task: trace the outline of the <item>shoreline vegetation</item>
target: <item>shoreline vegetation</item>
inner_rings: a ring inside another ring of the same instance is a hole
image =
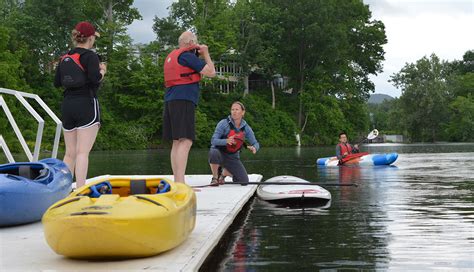
[[[373,143],[364,145],[370,150],[374,148],[389,148],[418,147],[423,147],[428,148],[432,147],[436,149],[441,153],[450,152],[445,149],[448,147],[456,147],[466,146],[468,150],[460,150],[456,152],[471,152],[474,141],[472,142],[433,142],[395,143]],[[315,146],[304,146],[300,147],[296,146],[276,147],[268,147],[262,150],[263,153],[270,154],[287,154],[284,152],[298,152],[306,150],[306,152],[313,152],[312,150],[317,151],[319,155],[315,155],[314,160],[317,157],[326,157],[333,156],[333,152],[335,151],[334,145],[319,145]],[[145,152],[142,154],[148,154],[157,152],[165,156],[170,155],[167,153],[170,148],[164,145],[156,148],[134,149],[100,150],[95,150],[91,153],[97,156],[105,156],[125,154]],[[28,160],[25,154],[20,150],[11,154],[17,162]],[[191,156],[200,156],[208,153],[208,148],[204,147],[193,147],[195,153]],[[41,150],[39,158],[50,158],[51,150]],[[4,163],[8,163],[6,156],[0,152],[0,164]],[[59,158],[64,154],[64,148],[60,147],[58,152]],[[249,153],[245,151],[242,155],[244,159],[249,157]],[[431,153],[433,149],[428,149],[428,153]],[[381,151],[378,153],[384,153],[388,151]],[[404,152],[397,151],[397,153],[402,153]]]
[[[164,57],[176,46],[179,34],[185,29],[195,29],[200,42],[208,45],[218,67],[222,68],[218,79],[206,79],[202,84],[201,95],[196,114],[196,127],[197,139],[193,146],[200,148],[208,147],[212,133],[218,121],[228,115],[229,105],[236,100],[242,101],[247,107],[246,119],[254,130],[263,147],[296,146],[295,134],[300,134],[302,146],[316,146],[336,144],[339,131],[346,130],[352,142],[362,137],[373,127],[386,134],[402,134],[410,142],[474,142],[474,51],[468,49],[461,60],[448,61],[440,60],[434,53],[413,63],[408,63],[392,76],[392,83],[403,91],[401,97],[378,104],[368,104],[367,100],[375,87],[368,77],[381,72],[385,53],[382,47],[387,41],[383,22],[372,19],[369,6],[360,1],[263,0],[247,1],[175,1],[169,8],[169,17],[155,18],[153,28],[157,38],[148,44],[135,44],[126,32],[126,27],[141,17],[132,0],[125,1],[61,0],[47,3],[40,0],[0,1],[0,87],[38,94],[59,117],[62,90],[53,88],[53,77],[58,58],[71,48],[70,31],[78,21],[87,20],[97,25],[102,37],[97,42],[97,51],[108,64],[108,76],[99,92],[102,124],[94,150],[136,150],[162,148],[161,132],[164,91],[163,72]],[[14,97],[3,95],[31,149],[34,145],[37,123]],[[22,150],[2,110],[0,117],[0,131],[12,152],[17,153]],[[54,123],[47,117],[41,149],[51,150],[54,134]],[[42,110],[31,102],[34,108],[44,117]]]

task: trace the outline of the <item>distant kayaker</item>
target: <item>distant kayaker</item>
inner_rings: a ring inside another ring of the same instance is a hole
[[[245,147],[255,154],[259,150],[260,146],[256,139],[252,129],[243,118],[245,114],[245,107],[241,102],[235,101],[231,107],[231,114],[226,118],[221,120],[217,125],[211,140],[211,148],[209,154],[209,162],[213,177],[212,176],[211,185],[217,186],[224,183],[225,176],[231,176],[234,182],[241,182],[245,183],[249,182],[248,175],[246,170],[240,159],[240,150]],[[250,145],[245,145],[246,139]]]
[[[172,51],[166,58],[164,64],[164,77],[166,89],[164,101],[165,101],[163,117],[163,139],[172,141],[171,156],[171,165],[175,182],[185,182],[185,173],[189,152],[195,138],[195,109],[198,103],[200,87],[199,89],[199,82],[202,76],[213,77],[216,75],[215,68],[206,45],[198,45],[197,38],[192,32],[186,31],[181,34],[178,41],[180,47]]]
[[[339,160],[340,160],[347,156],[348,155],[355,153],[359,153],[359,148],[358,144],[352,145],[348,143],[348,140],[347,135],[344,131],[339,134],[339,143],[336,147],[336,155]]]
[[[60,87],[64,88],[64,97],[61,107],[62,124],[64,133],[65,149],[65,154],[64,161],[76,179],[76,188],[83,186],[87,177],[88,167],[88,157],[96,138],[100,125],[100,113],[97,92],[104,77],[107,69],[106,64],[99,61],[99,56],[92,49],[94,45],[96,37],[101,37],[96,31],[94,26],[88,22],[81,22],[77,24],[72,32],[72,39],[75,47],[62,57],[56,71],[55,79],[54,83],[55,87]]]

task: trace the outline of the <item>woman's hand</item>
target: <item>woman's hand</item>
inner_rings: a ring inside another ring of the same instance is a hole
[[[226,139],[226,141],[228,145],[232,145],[236,144],[234,137],[236,136],[230,136],[230,137]]]
[[[248,149],[254,154],[256,154],[257,151],[255,147],[253,146],[247,146]]]
[[[102,75],[102,77],[104,77],[107,71],[107,64],[103,62],[101,62],[100,61],[99,66],[100,71],[99,71]]]

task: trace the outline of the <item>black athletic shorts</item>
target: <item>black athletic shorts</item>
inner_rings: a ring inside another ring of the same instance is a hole
[[[62,113],[62,123],[64,131],[72,131],[77,129],[81,129],[88,128],[96,124],[100,124],[100,113],[99,104],[97,98],[93,98],[88,96],[65,96],[61,106]]]
[[[163,117],[163,140],[178,140],[182,138],[189,139],[195,141],[195,105],[193,102],[186,100],[173,100],[171,101],[165,102]]]

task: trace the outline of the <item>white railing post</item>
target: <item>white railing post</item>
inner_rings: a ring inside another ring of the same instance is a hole
[[[0,135],[0,146],[4,152],[9,162],[10,163],[16,162],[15,161],[3,137],[3,136]]]
[[[56,158],[57,156],[58,148],[61,135],[62,127],[62,123],[61,121],[46,104],[37,94],[34,98],[37,102],[46,112],[53,120],[56,124],[55,138],[54,138],[52,154],[52,158]]]
[[[14,95],[22,104],[28,111],[36,120],[38,123],[38,127],[36,136],[35,147],[34,149],[32,161],[38,161],[39,158],[40,148],[42,140],[44,125],[44,120],[39,115],[23,97],[17,92]]]
[[[13,129],[23,149],[27,156],[29,161],[33,161],[33,157],[31,152],[28,147],[26,142],[21,132],[6,103],[3,97],[3,96],[0,95],[0,105],[3,109],[9,122]]]
[[[14,130],[16,135],[22,146],[27,156],[30,161],[37,161],[39,158],[40,149],[44,127],[44,120],[31,106],[25,98],[30,98],[35,100],[46,112],[53,120],[56,124],[56,129],[52,153],[52,158],[56,158],[57,156],[58,149],[61,133],[62,124],[58,117],[51,110],[38,95],[29,93],[22,92],[4,88],[0,88],[0,93],[14,95],[35,119],[38,123],[38,127],[37,132],[34,150],[32,155],[11,113],[6,104],[4,99],[0,96],[0,105],[3,109],[6,114],[9,121]]]

